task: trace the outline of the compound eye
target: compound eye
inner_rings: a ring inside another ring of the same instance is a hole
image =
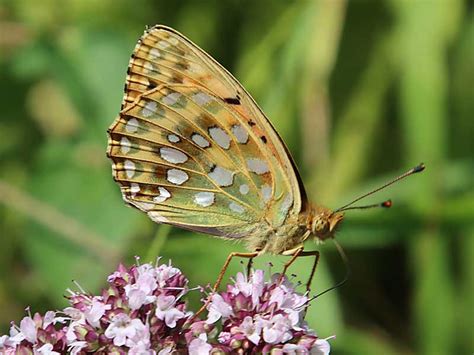
[[[319,219],[316,223],[315,229],[318,234],[324,234],[328,232],[329,228],[329,224],[326,220]]]

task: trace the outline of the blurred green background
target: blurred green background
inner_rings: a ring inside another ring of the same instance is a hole
[[[267,113],[295,157],[312,200],[334,209],[423,160],[428,170],[366,200],[375,202],[392,197],[393,209],[349,212],[337,238],[348,254],[352,268],[351,280],[343,287],[318,298],[311,307],[307,319],[321,337],[337,334],[332,343],[335,354],[466,354],[474,351],[474,159],[474,26],[473,3],[467,0],[423,1],[233,1],[19,0],[0,1],[0,331],[5,334],[11,320],[20,321],[26,305],[39,312],[65,307],[64,292],[76,280],[86,289],[96,293],[119,261],[133,263],[135,254],[149,261],[160,255],[184,270],[193,286],[213,282],[227,254],[243,247],[150,222],[142,213],[126,207],[112,178],[110,162],[106,158],[106,130],[119,111],[128,59],[145,26],[161,23],[175,28],[197,43],[237,76]],[[342,280],[345,269],[331,242],[316,247],[324,253],[312,287],[318,292]],[[271,259],[277,272],[286,258],[270,257],[259,259],[255,265],[266,268]],[[300,259],[292,270],[303,281],[311,262]],[[228,275],[243,268],[237,260]]]

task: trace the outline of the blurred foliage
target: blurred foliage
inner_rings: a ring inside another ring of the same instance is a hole
[[[119,110],[128,58],[145,25],[165,24],[180,30],[237,75],[261,105],[293,152],[312,199],[334,208],[422,160],[427,164],[427,171],[373,197],[374,201],[393,197],[394,207],[389,211],[356,212],[349,214],[337,239],[347,250],[352,268],[351,280],[343,287],[314,301],[307,318],[322,337],[338,334],[332,342],[335,354],[388,354],[395,353],[448,354],[472,353],[474,346],[474,278],[472,262],[474,258],[474,97],[474,10],[469,0],[433,1],[258,1],[171,1],[81,0],[59,1],[3,0],[0,4],[0,92],[1,98],[0,139],[0,321],[2,333],[6,331],[10,320],[20,320],[27,304],[39,312],[64,306],[60,297],[73,279],[94,293],[119,261],[131,263],[135,254],[151,260],[158,255],[169,258],[189,276],[192,285],[212,283],[227,254],[243,247],[150,222],[143,214],[124,206],[105,155],[106,130]],[[344,277],[344,267],[331,243],[318,246],[324,253],[312,288],[320,292]],[[303,280],[312,261],[300,259],[292,271]],[[285,257],[263,257],[255,264],[265,268],[270,259],[277,271]],[[229,274],[243,268],[235,261]]]

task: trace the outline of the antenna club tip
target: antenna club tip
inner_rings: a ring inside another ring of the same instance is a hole
[[[388,208],[392,207],[392,201],[390,200],[386,200],[388,201],[383,201],[385,202],[381,203],[381,207]]]
[[[425,165],[424,163],[420,163],[420,164],[413,168],[413,172],[415,173],[422,172],[424,169],[425,171]]]

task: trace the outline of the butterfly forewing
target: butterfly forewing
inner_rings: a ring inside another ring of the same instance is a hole
[[[289,213],[299,213],[304,198],[296,172],[282,142],[266,118],[250,96],[232,76],[208,55],[180,34],[168,28],[157,26],[147,31],[136,46],[130,62],[121,113],[109,130],[109,155],[113,161],[114,178],[120,183],[124,199],[131,204],[147,212],[153,220],[225,237],[242,237],[261,228],[271,228],[281,225]]]

